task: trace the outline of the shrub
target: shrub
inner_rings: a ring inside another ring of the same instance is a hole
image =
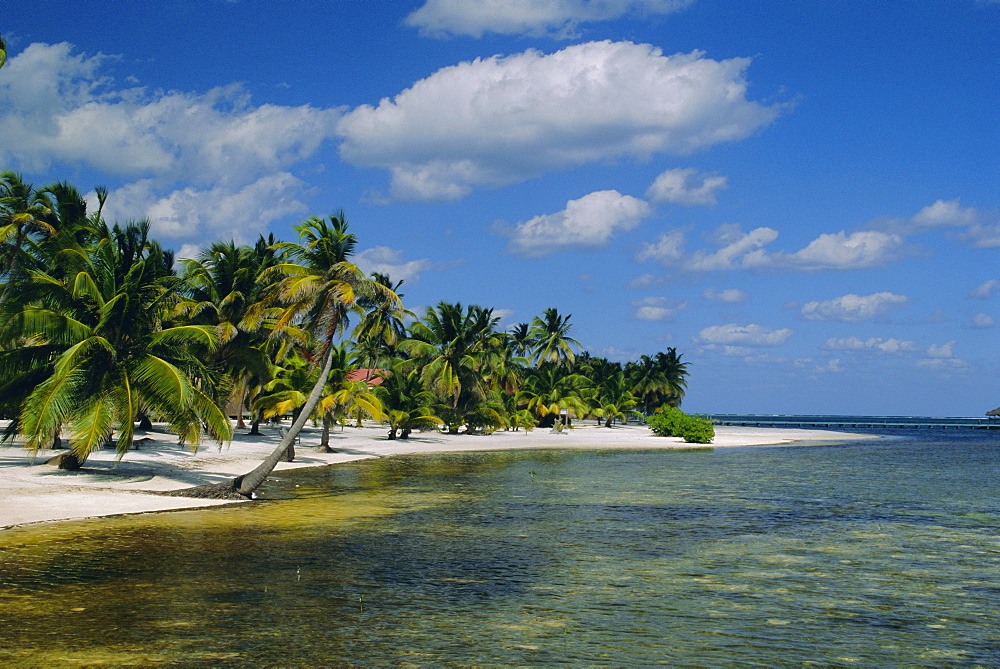
[[[667,406],[662,408],[661,412],[648,417],[647,424],[655,435],[681,437],[686,443],[711,443],[715,435],[713,426],[710,420],[702,417],[688,415],[676,408]]]

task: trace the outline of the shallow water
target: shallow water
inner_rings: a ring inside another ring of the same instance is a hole
[[[927,430],[884,440],[835,446],[667,451],[558,451],[469,453],[400,457],[283,474],[265,492],[288,499],[232,507],[53,524],[0,532],[0,665],[91,664],[263,665],[268,664],[442,665],[501,664],[677,665],[788,664],[933,665],[1000,665],[1000,476],[1000,444],[992,432]]]

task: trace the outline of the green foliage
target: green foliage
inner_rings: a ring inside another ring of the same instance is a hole
[[[686,414],[676,407],[664,406],[659,413],[654,414],[647,419],[647,424],[656,436],[668,436],[679,437],[688,443],[711,443],[715,435],[714,428],[711,422],[705,418]]]

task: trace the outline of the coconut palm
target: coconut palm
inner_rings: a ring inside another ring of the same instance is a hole
[[[571,413],[577,417],[582,417],[588,414],[590,406],[585,397],[587,390],[591,385],[591,381],[581,374],[569,373],[557,362],[545,362],[528,374],[524,384],[523,396],[526,400],[526,408],[538,417],[542,426],[552,425],[565,409],[567,416]]]
[[[353,332],[358,361],[366,368],[373,369],[378,367],[381,360],[388,360],[396,355],[398,345],[406,336],[406,327],[404,321],[415,319],[416,315],[411,311],[402,307],[399,301],[364,298],[358,300],[358,305],[365,310]],[[400,299],[405,296],[399,291],[404,281],[393,282],[387,274],[375,272],[371,276],[373,281],[387,288]]]
[[[53,236],[56,231],[49,221],[53,214],[50,200],[43,190],[37,190],[30,184],[23,181],[21,175],[11,171],[0,172],[0,275],[4,280],[3,288],[0,292],[0,308],[5,303],[17,282],[25,278],[21,275],[21,270],[27,250],[27,244],[38,238]]]
[[[671,406],[679,406],[686,390],[689,363],[681,361],[682,354],[678,354],[675,348],[670,348],[665,352],[661,352],[653,356],[644,355],[636,362],[629,363],[625,368],[631,387],[631,391],[639,400],[643,408],[643,413],[647,415],[665,403]]]
[[[385,373],[383,382],[375,389],[375,393],[381,402],[384,410],[385,419],[389,424],[388,440],[409,438],[411,430],[423,427],[434,427],[443,422],[433,411],[434,394],[425,389],[421,381],[419,371],[415,369],[408,369],[406,365],[397,363],[391,371]]]
[[[260,308],[259,303],[267,286],[261,279],[263,272],[282,261],[274,249],[276,243],[273,236],[269,239],[260,237],[254,246],[238,246],[233,242],[217,242],[201,252],[197,259],[183,260],[187,299],[179,307],[178,312],[191,323],[214,326],[219,338],[219,345],[207,363],[220,385],[220,394],[237,407],[237,428],[243,428],[243,410],[249,389],[266,383],[270,378],[272,346],[268,342],[266,311]]]
[[[349,326],[348,316],[360,297],[390,301],[399,301],[391,290],[369,279],[353,264],[348,261],[357,243],[356,237],[348,231],[347,217],[341,212],[327,219],[311,218],[295,228],[301,237],[299,245],[283,245],[290,255],[290,261],[278,264],[264,274],[280,277],[265,293],[265,300],[281,307],[282,311],[275,320],[274,330],[278,331],[299,319],[314,336],[316,343],[312,358],[319,362],[321,369],[297,417],[274,450],[258,467],[226,484],[205,487],[188,492],[193,495],[227,497],[250,497],[282,458],[320,402],[333,364],[336,348],[333,341]]]
[[[421,379],[426,387],[438,395],[449,414],[449,432],[456,433],[463,422],[463,416],[485,397],[488,390],[487,371],[500,353],[501,339],[494,327],[499,320],[492,311],[472,304],[463,311],[462,305],[442,302],[435,308],[428,308],[423,319],[410,326],[410,338],[400,343],[400,349],[410,357],[409,368],[421,367]]]
[[[572,326],[568,323],[571,315],[561,317],[556,308],[547,308],[541,317],[535,317],[531,324],[529,332],[532,349],[532,356],[537,366],[547,362],[557,363],[567,366],[571,365],[575,359],[574,346],[580,347],[580,343],[567,335]]]
[[[229,440],[232,430],[223,412],[200,387],[202,367],[199,356],[216,345],[216,335],[210,327],[194,325],[172,326],[164,320],[177,298],[180,281],[171,273],[172,256],[148,238],[149,224],[145,222],[110,228],[102,222],[95,229],[96,245],[85,249],[66,249],[66,255],[75,259],[75,270],[62,277],[36,269],[30,272],[26,291],[18,293],[19,309],[0,328],[0,340],[19,340],[24,345],[0,352],[0,377],[7,381],[1,392],[23,399],[15,425],[32,449],[41,448],[64,426],[69,427],[73,452],[79,463],[116,434],[119,457],[131,447],[136,414],[144,407],[155,412],[188,443],[198,444],[203,426],[214,439]]]

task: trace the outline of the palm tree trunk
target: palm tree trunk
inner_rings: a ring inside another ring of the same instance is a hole
[[[324,414],[322,421],[323,426],[320,446],[320,450],[327,453],[333,452],[329,445],[332,417],[328,414]]]
[[[331,335],[327,340],[323,368],[317,380],[299,414],[278,445],[264,461],[249,473],[237,477],[231,481],[219,484],[211,484],[187,489],[170,494],[189,497],[202,497],[232,499],[252,499],[253,493],[268,477],[279,462],[286,458],[286,452],[293,443],[320,401],[332,366],[334,349]]]

